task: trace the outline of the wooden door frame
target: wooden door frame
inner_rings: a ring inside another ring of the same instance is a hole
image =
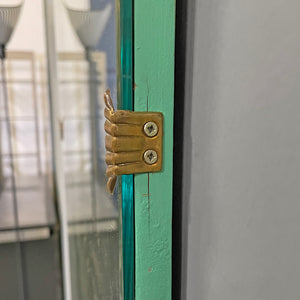
[[[173,127],[174,95],[174,62],[175,40],[175,0],[160,1],[156,0],[134,0],[134,111],[161,111],[164,115],[163,168],[161,172],[135,175],[134,182],[135,234],[135,300],[146,300],[161,299],[166,300],[171,299],[172,281],[172,203],[173,169]]]

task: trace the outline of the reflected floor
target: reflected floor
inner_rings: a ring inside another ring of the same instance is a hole
[[[16,229],[21,230],[20,234],[21,240],[30,240],[48,238],[55,225],[57,220],[55,214],[53,199],[53,190],[50,176],[25,176],[27,177],[18,176],[16,179],[17,191],[16,189],[18,219],[18,223],[15,218],[14,209],[14,202],[12,190],[11,180],[6,178],[4,179],[0,197],[0,242],[11,242],[16,241]]]
[[[94,188],[92,187],[91,178],[90,174],[67,173],[66,177],[67,193],[67,204],[68,218],[69,224],[88,222],[92,222],[102,220],[113,219],[118,218],[118,209],[115,203],[110,195],[106,191],[105,180],[99,182]]]
[[[53,188],[50,175],[42,176],[16,176],[16,182],[17,188],[16,193],[17,197],[18,223],[18,227],[14,214],[14,204],[10,178],[4,179],[2,188],[0,194],[0,242],[11,242],[16,241],[16,229],[21,230],[21,239],[27,240],[31,239],[48,238],[57,223],[57,219],[55,211]],[[96,231],[105,232],[117,230],[118,209],[110,196],[105,192],[105,187],[99,184],[94,199],[91,187],[91,183],[88,175],[67,174],[67,187],[66,192],[67,194],[68,218],[70,234],[75,233],[79,234]]]

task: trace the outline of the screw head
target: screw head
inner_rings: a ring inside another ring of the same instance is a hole
[[[153,137],[157,135],[158,131],[158,127],[155,122],[150,121],[144,124],[144,133],[149,137]]]
[[[144,160],[146,163],[151,165],[157,162],[158,158],[157,152],[154,150],[146,150],[144,153]]]

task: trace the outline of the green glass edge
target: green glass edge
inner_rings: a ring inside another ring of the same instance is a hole
[[[133,25],[133,9],[132,0],[116,0],[117,40],[117,77],[118,109],[133,110]],[[122,226],[122,246],[123,272],[122,276],[123,290],[123,294],[124,300],[134,300],[134,229],[133,184],[133,175],[123,175],[121,178],[121,213],[122,219],[120,223]]]

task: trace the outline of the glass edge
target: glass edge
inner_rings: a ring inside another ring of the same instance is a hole
[[[116,0],[116,35],[117,39],[116,43],[117,47],[117,89],[118,109],[133,110],[133,0]],[[125,300],[134,300],[134,198],[133,187],[134,181],[133,175],[124,175],[119,177],[120,183],[120,190],[119,200],[120,206],[120,225],[122,229],[120,236],[120,257],[123,264],[121,270],[120,278],[121,298]]]

